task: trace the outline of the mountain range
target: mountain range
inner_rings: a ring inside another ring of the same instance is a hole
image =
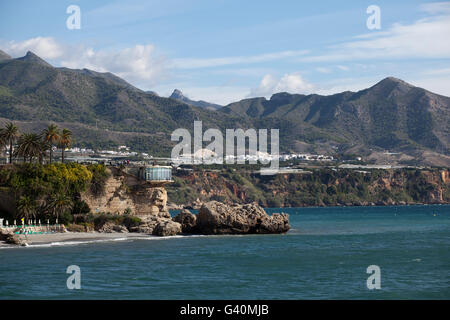
[[[121,144],[126,144],[136,150],[158,155],[169,155],[174,142],[170,142],[170,135],[176,128],[185,128],[192,131],[194,120],[203,120],[203,128],[220,128],[223,133],[226,128],[280,128],[280,147],[283,152],[305,152],[363,156],[376,162],[390,161],[441,166],[450,166],[449,148],[450,98],[411,85],[397,78],[388,77],[369,88],[356,92],[348,91],[327,96],[278,93],[267,99],[262,97],[241,100],[222,107],[203,101],[192,101],[176,89],[170,98],[160,97],[156,93],[143,91],[111,73],[101,73],[86,69],[55,68],[30,51],[23,57],[14,59],[0,50],[0,119],[16,121],[22,130],[39,130],[51,122],[73,130],[77,145],[95,148],[106,148]],[[394,159],[388,159],[387,154],[399,153]]]

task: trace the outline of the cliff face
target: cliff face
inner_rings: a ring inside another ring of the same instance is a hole
[[[384,205],[424,203],[431,204],[445,204],[450,203],[450,187],[449,170],[418,170],[412,169],[359,171],[322,169],[300,174],[285,174],[263,177],[258,174],[242,171],[225,170],[219,171],[195,171],[189,174],[174,177],[175,182],[168,187],[169,199],[178,204],[190,203],[198,198],[202,202],[213,200],[221,201],[227,203],[250,203],[255,201],[264,206],[274,207],[293,206],[328,206],[351,205]]]
[[[130,209],[133,215],[144,217],[149,216],[166,216],[167,212],[167,192],[164,187],[153,187],[147,184],[142,183],[134,177],[121,172],[113,167],[111,170],[112,174],[106,182],[104,193],[100,195],[95,195],[88,191],[82,194],[81,197],[89,206],[94,213],[105,212],[116,214],[122,214],[125,210]]]

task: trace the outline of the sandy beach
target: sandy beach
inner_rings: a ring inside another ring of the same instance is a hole
[[[68,232],[65,233],[42,234],[24,235],[20,235],[20,238],[26,241],[30,246],[41,245],[63,245],[73,243],[87,243],[101,241],[117,241],[130,239],[147,238],[153,236],[145,234],[139,233],[108,233],[88,232],[82,233]],[[0,241],[0,247],[19,247],[14,245],[10,245]]]

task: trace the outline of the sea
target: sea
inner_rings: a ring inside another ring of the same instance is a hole
[[[266,209],[268,213],[285,212],[290,214],[291,229],[287,234],[275,235],[180,236],[163,238],[149,236],[138,239],[123,238],[114,241],[72,242],[35,246],[0,249],[0,299],[248,299],[450,299],[450,205],[418,205],[414,206],[299,208]],[[79,272],[71,271],[75,265]],[[73,287],[78,282],[79,290]]]

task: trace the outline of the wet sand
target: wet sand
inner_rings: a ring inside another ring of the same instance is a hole
[[[20,235],[20,238],[24,240],[31,246],[35,245],[56,244],[62,243],[61,244],[72,242],[81,242],[104,241],[114,241],[130,239],[144,238],[153,237],[150,235],[139,233],[101,233],[93,232],[89,233],[85,232],[81,233],[69,232],[64,233],[40,234],[24,235]],[[16,247],[18,246],[5,244],[4,242],[0,242],[0,247]]]

